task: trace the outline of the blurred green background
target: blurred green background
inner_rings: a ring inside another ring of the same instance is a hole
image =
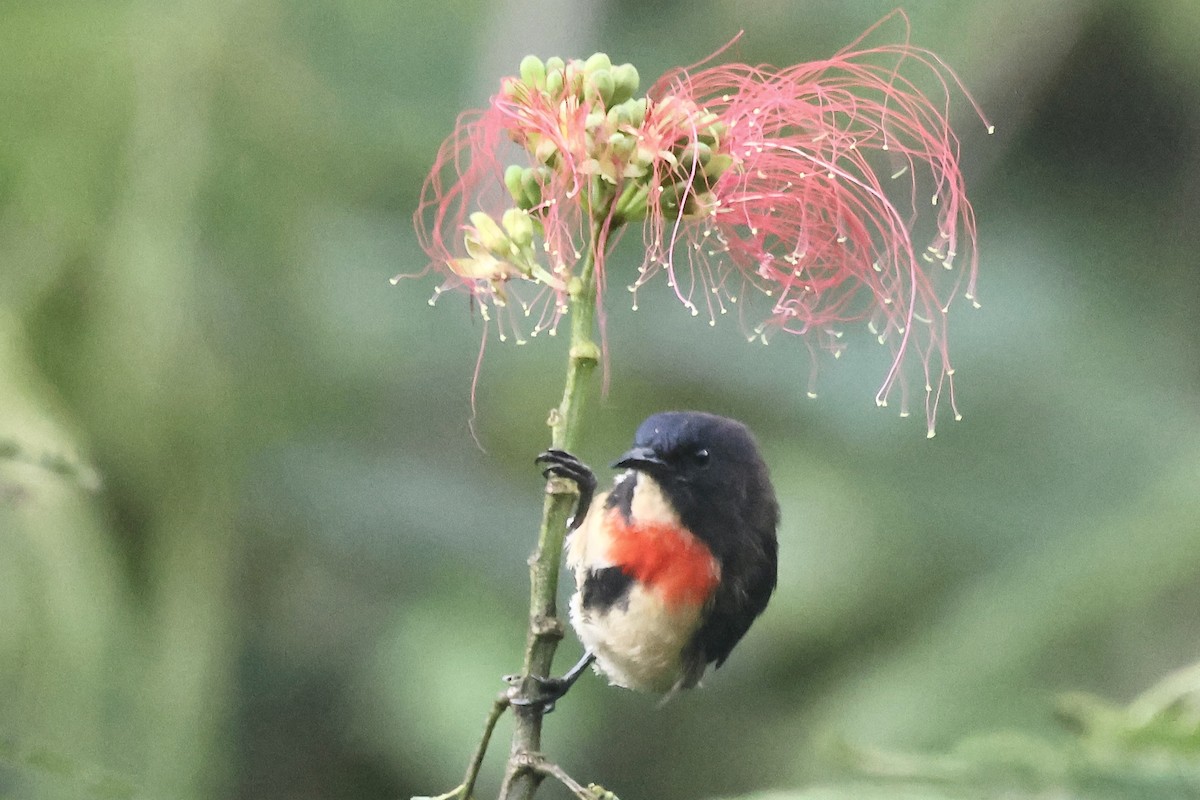
[[[478,389],[477,445],[467,427],[480,324],[458,297],[427,306],[434,281],[387,282],[424,265],[410,222],[423,176],[460,110],[481,105],[526,52],[585,56],[599,48],[639,66],[645,86],[669,66],[696,62],[745,28],[731,58],[782,65],[829,55],[892,9],[891,1],[632,2],[102,1],[9,0],[0,16],[0,795],[18,797],[391,798],[444,791],[457,782],[503,674],[518,669],[541,484],[531,460],[547,441],[544,419],[561,392],[562,340],[488,348]],[[1052,717],[1057,694],[1078,689],[1124,703],[1168,672],[1200,658],[1200,5],[1193,0],[925,1],[908,3],[914,40],[952,63],[997,127],[989,138],[964,102],[953,108],[980,228],[982,309],[957,308],[950,323],[962,423],[943,418],[937,435],[872,403],[884,357],[864,333],[840,362],[822,364],[819,400],[805,399],[808,353],[797,340],[750,347],[735,324],[708,329],[660,291],[633,313],[616,293],[608,310],[611,392],[597,403],[581,456],[600,465],[622,451],[639,419],[660,408],[701,408],[744,418],[761,438],[783,505],[781,584],[770,609],[707,688],[666,705],[586,679],[547,721],[546,745],[568,771],[631,798],[725,796],[841,782],[838,742],[874,752],[945,752],[971,736],[1011,729],[1055,747],[1074,740]],[[480,793],[495,794],[509,726],[503,721]],[[569,636],[559,663],[579,654]]]

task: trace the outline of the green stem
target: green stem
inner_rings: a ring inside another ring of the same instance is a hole
[[[562,551],[567,523],[577,496],[577,488],[572,482],[558,478],[548,480],[537,547],[530,561],[531,600],[521,693],[532,694],[536,689],[530,675],[550,676],[555,648],[564,634],[564,625],[557,615],[556,601]],[[599,349],[594,339],[596,307],[596,260],[606,243],[601,241],[603,222],[593,220],[588,247],[578,275],[569,286],[570,343],[566,378],[562,400],[549,419],[552,447],[572,452],[577,445],[588,381],[599,361]],[[514,706],[515,725],[508,764],[500,797],[504,800],[530,800],[544,775],[528,767],[530,755],[540,753],[543,710],[536,706]]]
[[[491,738],[492,733],[499,718],[509,706],[509,700],[505,694],[501,694],[495,701],[485,723],[484,733],[468,766],[463,782],[458,788],[447,795],[447,797],[456,797],[462,800],[472,800],[475,784]]]

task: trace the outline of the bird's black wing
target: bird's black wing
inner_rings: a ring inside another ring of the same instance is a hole
[[[721,564],[721,579],[709,603],[705,618],[692,641],[693,656],[700,660],[700,667],[713,662],[719,668],[754,621],[765,609],[777,583],[777,544],[776,532],[780,510],[770,489],[747,502],[728,504],[725,508],[727,514],[698,523],[696,529],[705,528],[703,537],[710,545]]]
[[[762,545],[762,552],[757,558],[746,558],[736,554],[730,554],[722,565],[723,579],[715,591],[706,616],[693,641],[702,664],[713,663],[719,668],[754,621],[765,609],[776,584],[777,566],[777,546],[773,529],[770,536],[755,536],[757,542]]]

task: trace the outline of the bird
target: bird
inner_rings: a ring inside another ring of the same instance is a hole
[[[539,704],[548,711],[590,665],[616,686],[669,696],[698,685],[710,664],[719,668],[766,607],[777,583],[779,507],[766,463],[750,430],[740,421],[696,410],[654,413],[637,428],[632,447],[611,464],[619,473],[608,491],[598,494],[595,473],[574,455],[551,448],[537,457],[545,478],[555,476],[576,482],[580,493],[574,515],[567,524],[566,564],[574,573],[576,590],[570,600],[569,617],[586,653],[562,678],[536,677],[542,692],[524,703]]]

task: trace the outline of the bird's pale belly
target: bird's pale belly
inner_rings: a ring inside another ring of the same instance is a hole
[[[572,623],[583,645],[596,655],[596,666],[613,684],[627,688],[655,692],[667,692],[674,688],[684,676],[683,651],[700,624],[701,606],[664,603],[659,593],[634,584],[622,601],[605,609],[585,608],[582,603],[583,593],[578,591],[572,598],[570,609]]]
[[[604,508],[605,495],[597,499],[600,504],[569,540],[567,564],[575,571],[578,591],[572,598],[570,609],[572,623],[583,645],[596,656],[596,667],[616,685],[637,690],[667,692],[681,685],[692,685],[698,677],[694,653],[689,653],[689,644],[701,624],[707,600],[720,579],[720,567],[707,549],[683,528],[653,479],[638,475],[629,520],[617,508]]]

